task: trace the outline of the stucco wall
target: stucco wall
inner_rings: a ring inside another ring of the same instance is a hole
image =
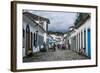
[[[88,53],[88,46],[87,39],[88,41],[87,35],[87,31],[89,27],[91,30],[91,19],[89,18],[84,24],[77,29],[75,29],[75,33],[74,31],[69,38],[70,45],[71,44],[72,44],[75,46],[72,46],[72,48],[75,47],[77,51],[78,49],[79,51],[79,47],[81,49],[81,46],[85,47],[84,46],[84,34],[84,30],[86,30],[86,56]],[[75,43],[73,44],[72,40],[72,38],[78,35],[78,36],[78,37],[75,38],[78,39],[79,38],[79,35],[78,34],[80,33],[80,37],[80,41],[78,40],[78,42],[74,41],[75,42],[77,43]],[[83,45],[82,45],[81,45],[81,31],[83,34],[83,38],[82,36],[83,42],[82,44],[83,44]],[[79,42],[80,44],[80,46],[79,46]]]
[[[43,31],[43,29],[40,28],[37,24],[32,21],[27,16],[23,16],[23,29],[25,30],[27,25],[29,25],[30,28],[30,32],[32,32],[32,33],[36,33],[36,31],[38,31],[38,36],[41,36],[41,38],[43,38],[43,40],[39,39],[39,38],[37,38],[38,41],[41,40],[42,42],[46,42],[46,38],[47,36],[45,31]],[[40,51],[40,48],[39,49],[40,45],[37,45],[36,49],[34,46],[32,46],[33,52],[39,52]],[[27,37],[25,35],[24,42],[23,42],[25,46],[25,48],[23,48],[23,56],[25,56],[26,40],[25,38]],[[46,29],[46,22],[44,27]],[[39,44],[39,42],[37,42]],[[27,32],[25,31],[25,32]],[[26,33],[25,34],[26,35]],[[34,40],[34,39],[33,39]],[[42,46],[42,45],[41,46]]]

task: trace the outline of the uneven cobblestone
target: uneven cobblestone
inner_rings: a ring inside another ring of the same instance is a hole
[[[76,60],[89,59],[87,57],[80,55],[77,53],[71,50],[57,50],[55,51],[41,52],[37,53],[30,57],[25,57],[23,58],[23,62],[34,62],[47,61],[60,61],[63,60],[61,61],[66,60]]]

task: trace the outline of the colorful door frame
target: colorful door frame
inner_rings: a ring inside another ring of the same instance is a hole
[[[87,32],[88,44],[88,56],[90,60],[91,58],[91,30],[89,29],[88,28]]]

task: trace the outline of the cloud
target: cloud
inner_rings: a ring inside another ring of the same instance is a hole
[[[77,13],[69,12],[61,12],[47,11],[38,11],[32,10],[34,11],[29,11],[32,12],[34,14],[44,17],[48,18],[50,20],[50,24],[48,26],[48,30],[50,31],[54,31],[65,32],[66,31],[67,32],[69,27],[72,26],[74,26],[74,23],[76,19],[77,15]]]

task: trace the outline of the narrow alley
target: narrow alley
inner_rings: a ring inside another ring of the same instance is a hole
[[[82,13],[64,12],[46,11],[37,11],[31,10],[33,11],[27,10],[23,10],[23,31],[22,29],[23,35],[23,40],[22,44],[23,44],[22,54],[23,58],[23,62],[33,62],[50,61],[57,61],[78,60],[87,59],[91,59],[91,14],[89,13]],[[70,23],[67,22],[70,21]],[[70,16],[70,20],[69,18]],[[62,19],[63,18],[65,19]],[[69,21],[66,21],[67,20]]]

